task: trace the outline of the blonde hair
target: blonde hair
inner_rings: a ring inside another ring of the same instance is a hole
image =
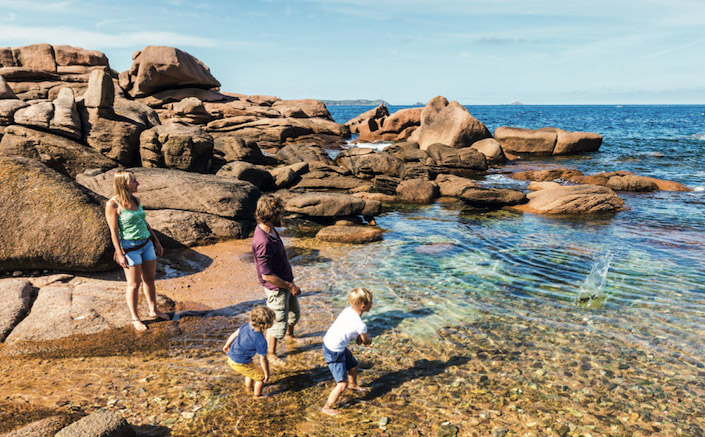
[[[372,303],[372,293],[368,289],[364,288],[355,288],[349,292],[349,302],[354,305],[361,305],[363,306]]]
[[[255,215],[256,219],[259,223],[271,223],[277,215],[283,212],[283,206],[280,199],[271,195],[267,195],[260,197],[257,203]]]
[[[133,196],[128,187],[130,180],[135,175],[131,172],[126,170],[119,170],[114,175],[113,184],[115,196],[115,199],[119,206],[126,209],[134,199],[136,204],[138,202],[134,196]]]
[[[250,313],[250,323],[253,328],[254,329],[259,332],[263,332],[264,330],[269,328],[273,325],[275,317],[274,311],[267,307],[263,306],[256,306]]]

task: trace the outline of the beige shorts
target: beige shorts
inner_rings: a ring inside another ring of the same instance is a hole
[[[286,289],[280,288],[276,290],[272,290],[264,288],[267,299],[266,303],[267,307],[274,311],[275,315],[275,320],[273,326],[267,330],[267,333],[277,339],[283,339],[288,325],[293,326],[297,323],[300,317],[300,309],[297,297],[292,295],[290,291]]]

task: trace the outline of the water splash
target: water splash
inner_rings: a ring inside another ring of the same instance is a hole
[[[576,297],[575,305],[584,308],[601,308],[608,297],[604,292],[607,274],[611,265],[614,254],[610,251],[602,257],[596,259],[590,272],[581,286]]]

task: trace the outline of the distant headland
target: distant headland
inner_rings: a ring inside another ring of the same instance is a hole
[[[324,104],[328,106],[340,106],[344,105],[357,106],[376,106],[380,105],[389,106],[389,103],[381,99],[374,100],[360,99],[353,100],[323,100]]]

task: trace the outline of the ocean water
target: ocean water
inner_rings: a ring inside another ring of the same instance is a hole
[[[382,242],[350,248],[345,258],[305,264],[298,275],[312,288],[327,290],[343,304],[346,290],[363,284],[373,290],[376,300],[372,318],[407,334],[430,335],[450,326],[462,328],[489,316],[561,331],[588,331],[627,342],[699,368],[705,366],[702,338],[705,333],[705,176],[705,106],[468,106],[469,113],[485,123],[492,133],[499,126],[534,128],[553,126],[569,130],[600,132],[605,139],[599,152],[571,157],[541,158],[510,164],[485,176],[484,185],[526,189],[526,183],[512,180],[501,174],[515,166],[526,168],[570,167],[589,173],[619,170],[680,182],[696,190],[691,192],[620,193],[628,209],[609,216],[560,218],[502,211],[480,212],[465,207],[462,203],[441,203],[386,212],[378,218],[378,224],[387,231]],[[328,108],[337,122],[343,122],[370,108],[348,106]],[[392,106],[390,112],[403,108]]]

